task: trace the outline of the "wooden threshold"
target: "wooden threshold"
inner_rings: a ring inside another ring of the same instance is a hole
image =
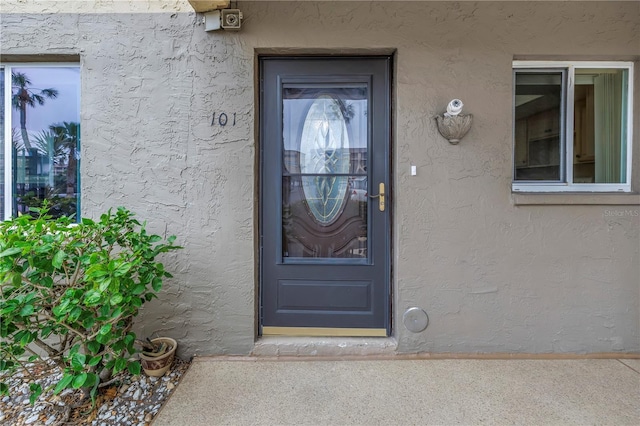
[[[304,336],[343,337],[387,337],[387,329],[354,328],[328,328],[306,327],[286,327],[264,326],[262,328],[262,335]]]

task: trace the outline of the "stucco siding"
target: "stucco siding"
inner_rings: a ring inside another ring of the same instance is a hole
[[[260,52],[395,52],[391,203],[393,218],[393,332],[399,352],[578,353],[611,352],[640,352],[640,206],[632,195],[628,204],[530,205],[515,202],[511,193],[512,165],[512,60],[517,59],[594,59],[635,61],[633,190],[640,191],[640,3],[632,2],[241,2],[244,23],[241,32],[205,32],[197,14],[183,10],[153,13],[2,13],[0,49],[4,61],[39,55],[79,55],[81,67],[82,183],[83,216],[95,216],[111,206],[125,205],[147,220],[152,231],[176,235],[184,249],[166,259],[175,277],[167,282],[159,299],[147,304],[137,322],[137,332],[166,334],[180,341],[182,354],[247,354],[252,350],[256,334],[258,185],[257,178],[256,54]],[[455,147],[439,136],[434,119],[453,97],[462,99],[475,120],[469,134]],[[403,312],[414,305],[426,310],[431,324],[422,333],[410,333],[401,322]],[[213,112],[235,116],[235,125],[211,125]],[[410,166],[417,165],[417,176],[410,176]]]

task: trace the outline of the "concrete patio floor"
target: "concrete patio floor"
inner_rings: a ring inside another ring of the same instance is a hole
[[[153,426],[186,425],[413,425],[489,424],[570,425],[602,424],[609,425],[640,425],[640,359],[504,360],[442,359],[391,359],[328,360],[321,358],[283,359],[237,358],[196,358],[173,395],[153,422]]]

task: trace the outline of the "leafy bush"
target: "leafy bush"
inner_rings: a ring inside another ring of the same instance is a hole
[[[140,363],[130,358],[137,350],[134,346],[136,335],[131,332],[132,322],[142,304],[153,299],[162,286],[163,278],[171,276],[155,258],[159,255],[181,247],[174,245],[175,236],[164,239],[159,236],[146,234],[144,225],[133,218],[134,214],[123,208],[103,214],[98,222],[86,218],[77,224],[68,217],[53,219],[45,208],[33,209],[37,216],[24,215],[0,224],[0,372],[11,372],[28,361],[40,359],[35,346],[64,371],[54,390],[56,394],[67,388],[83,389],[85,397],[95,397],[100,384],[125,369],[134,374],[140,374]],[[39,384],[31,384],[31,403],[44,391]],[[0,382],[0,394],[8,394],[8,385]]]

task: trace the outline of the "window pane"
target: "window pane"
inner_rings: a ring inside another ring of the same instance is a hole
[[[515,104],[515,161],[514,180],[532,180],[559,181],[561,177],[561,148],[562,134],[561,130],[562,82],[562,72],[536,72],[525,71],[516,73]]]
[[[366,176],[333,176],[325,174],[301,175],[283,176],[283,258],[355,258],[366,259],[368,255],[368,192]],[[334,189],[344,185],[347,193],[339,196],[339,203],[331,203]],[[323,197],[329,201],[322,203],[316,202]],[[324,220],[328,217],[332,218],[331,223]],[[334,210],[328,210],[326,206],[331,206]],[[318,194],[309,196],[314,192]]]
[[[15,215],[29,212],[29,207],[40,207],[44,200],[49,200],[50,213],[55,216],[76,214],[79,206],[79,181],[78,177],[80,140],[79,105],[80,76],[78,67],[17,67],[12,69],[12,104],[14,109],[12,117],[12,134],[14,155],[13,174],[13,211]]]
[[[627,69],[576,69],[575,74],[574,137],[574,183],[626,183],[626,143],[627,79]]]
[[[5,140],[4,142],[5,134],[5,85],[4,81],[5,75],[5,69],[0,67],[0,220],[4,220],[4,207],[5,185],[4,179],[5,169],[5,158],[4,154],[5,148]]]
[[[297,85],[286,85],[283,90],[283,139],[284,149],[283,158],[285,173],[336,173],[367,174],[368,121],[367,117],[368,99],[368,89],[366,85],[354,85],[354,87],[340,87],[330,86],[317,88]]]
[[[290,84],[283,87],[283,167],[282,210],[283,258],[290,260],[299,258],[368,259],[368,228],[367,163],[369,139],[369,119],[367,114],[370,94],[366,84],[355,83],[342,85],[310,85]]]

